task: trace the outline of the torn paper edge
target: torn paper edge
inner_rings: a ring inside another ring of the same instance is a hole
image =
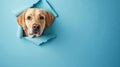
[[[17,17],[25,10],[28,8],[30,8],[36,4],[42,1],[43,0],[36,0],[34,3],[27,6],[22,7],[24,8],[16,9],[12,10],[12,14],[13,12],[16,16]],[[55,17],[59,17],[59,15],[55,9],[53,5],[52,6],[48,0],[45,0],[46,2],[52,10],[52,14],[53,12]]]
[[[33,6],[38,3],[39,2],[43,0],[36,0],[36,2],[32,4],[32,6],[24,6],[24,8],[19,9],[12,11],[16,16],[17,17],[25,10],[28,8],[32,7]],[[54,36],[52,36],[40,43],[34,43],[34,42],[29,40],[30,39],[26,39],[28,40],[31,42],[37,45],[41,45],[57,37],[56,36],[54,33]],[[59,16],[55,9],[53,7],[49,2],[48,0],[45,0],[46,2],[53,12],[55,17],[58,17]],[[19,39],[23,38],[23,34],[22,30],[23,31],[21,27],[19,26],[18,25],[17,37],[21,38]],[[24,38],[25,39],[27,38]]]

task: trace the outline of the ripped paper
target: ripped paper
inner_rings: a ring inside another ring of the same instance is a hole
[[[45,29],[43,35],[39,37],[29,38],[31,37],[23,37],[23,29],[19,26],[18,25],[17,37],[20,37],[18,38],[23,39],[33,43],[37,45],[40,45],[45,43],[52,39],[54,39],[56,36],[56,34],[52,33],[51,29],[49,28],[50,29]],[[53,14],[55,18],[58,17],[58,14],[52,6],[47,0],[39,0],[35,1],[32,5],[27,5],[29,6],[24,7],[21,9],[17,9],[12,12],[16,15],[14,16],[18,17],[25,9],[30,8],[42,8],[49,12]],[[53,21],[53,23],[54,23],[54,22]]]

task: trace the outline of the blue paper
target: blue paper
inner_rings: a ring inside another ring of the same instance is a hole
[[[49,12],[50,12],[56,17],[58,17],[59,16],[55,9],[53,7],[48,0],[35,0],[37,1],[33,2],[33,4],[28,5],[21,8],[14,9],[12,12],[14,13],[17,18],[25,9],[30,8],[42,8]]]
[[[52,33],[51,29],[49,28],[45,29],[43,35],[39,37],[29,38],[31,37],[24,37],[23,35],[23,31],[22,27],[18,26],[17,36],[18,38],[26,40],[31,42],[37,45],[39,45],[43,44],[56,37],[56,34]],[[39,0],[31,6],[30,5],[25,7],[21,9],[19,9],[16,11],[15,9],[14,13],[17,18],[25,9],[30,8],[42,8],[49,12],[50,12],[56,17],[54,18],[58,17],[58,14],[52,6],[47,0]]]
[[[44,30],[44,32],[42,36],[33,38],[27,37],[23,37],[23,32],[22,27],[18,26],[17,37],[21,39],[24,38],[24,40],[27,40],[37,45],[41,45],[52,39],[56,37],[56,34],[52,33],[50,28]]]

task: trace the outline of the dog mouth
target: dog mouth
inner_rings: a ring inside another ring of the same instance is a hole
[[[44,31],[44,28],[39,25],[33,25],[33,27],[28,29],[29,35],[31,37],[38,37],[42,35]]]
[[[39,30],[32,30],[30,34],[29,32],[30,37],[37,37],[41,36],[42,32]]]
[[[32,37],[32,38],[42,36],[40,34],[36,33],[30,33],[29,36]]]
[[[35,34],[39,34],[40,32],[39,28],[38,30],[32,30],[32,33]]]
[[[33,35],[40,34],[40,33],[39,29],[38,31],[32,30],[32,33],[29,33],[29,35]]]

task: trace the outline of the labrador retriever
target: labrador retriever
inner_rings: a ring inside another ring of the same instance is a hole
[[[54,20],[54,16],[49,12],[48,12],[45,10],[41,8],[29,8],[27,9],[18,16],[17,21],[19,25],[23,28],[24,34],[25,36],[32,37],[37,37],[41,36],[44,31],[44,29],[49,27]]]

